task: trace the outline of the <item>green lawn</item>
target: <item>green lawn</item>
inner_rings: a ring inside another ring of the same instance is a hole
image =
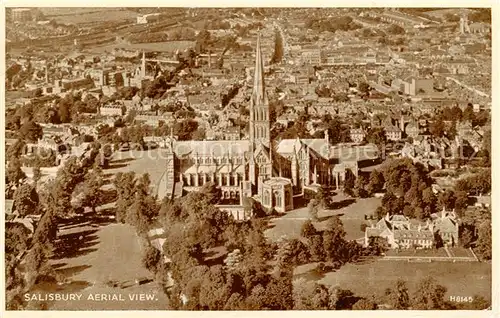
[[[396,251],[398,250],[389,250],[385,253],[387,257],[388,256],[407,256],[420,257],[418,256],[427,257],[448,257],[446,251],[442,248],[438,249],[418,249],[420,250],[411,249]]]
[[[350,264],[344,265],[341,269],[336,272],[327,273],[319,282],[328,285],[338,285],[343,288],[348,289],[360,296],[365,297],[371,296],[372,294],[381,295],[387,287],[392,287],[396,280],[401,278],[407,281],[407,285],[411,293],[413,293],[419,281],[426,276],[431,276],[440,284],[448,288],[446,296],[470,296],[479,295],[491,300],[491,264],[487,263],[465,262],[459,262],[455,263],[447,262],[417,263],[411,263],[399,261],[375,261],[367,264]]]
[[[323,230],[330,216],[339,215],[343,223],[344,228],[346,232],[346,239],[351,240],[355,240],[364,237],[364,233],[360,229],[360,224],[368,222],[364,220],[364,215],[373,213],[380,204],[380,199],[376,198],[370,198],[360,199],[358,198],[344,207],[337,209],[320,211],[318,214],[320,221],[314,223],[318,230]],[[287,212],[284,216],[270,220],[270,224],[271,228],[265,232],[271,240],[275,241],[282,237],[293,239],[299,237],[302,224],[310,217],[308,211],[307,207]],[[350,200],[352,199],[341,194],[332,197],[334,202],[350,202],[344,200]]]
[[[103,22],[118,21],[130,19],[135,19],[138,15],[136,12],[114,8],[76,8],[69,10],[66,8],[45,8],[47,9],[42,9],[46,15],[54,19],[59,23],[70,24],[84,24],[94,22]]]
[[[459,257],[474,257],[470,251],[471,250],[460,247],[452,247],[454,248],[449,248],[450,253],[454,256]]]
[[[49,303],[49,309],[55,310],[167,310],[167,298],[159,289],[156,283],[152,282],[141,285],[135,285],[135,279],[145,277],[152,278],[153,275],[142,266],[141,261],[143,247],[132,226],[120,224],[111,224],[97,227],[88,225],[80,226],[61,231],[60,236],[65,239],[66,250],[72,253],[57,253],[57,258],[50,261],[60,275],[66,277],[68,281],[64,284],[55,288],[51,286],[44,286],[40,292],[75,293],[82,296],[80,300],[71,302],[61,301],[56,301]],[[125,301],[98,301],[88,298],[97,294],[120,295]],[[129,300],[137,294],[146,294],[153,295],[153,300]],[[123,284],[123,288],[106,285],[109,280]]]
[[[362,199],[358,198],[354,199],[347,197],[342,194],[339,194],[333,197],[333,202],[350,202],[346,200],[356,200],[348,205],[339,209],[322,211],[318,214],[320,218],[324,218],[335,215],[340,215],[340,218],[343,223],[346,234],[346,239],[353,240],[364,237],[364,232],[360,230],[361,223],[368,223],[364,219],[364,214],[373,214],[377,207],[380,206],[381,199],[372,197],[373,198],[366,198]],[[326,220],[318,227],[320,228],[326,224]]]

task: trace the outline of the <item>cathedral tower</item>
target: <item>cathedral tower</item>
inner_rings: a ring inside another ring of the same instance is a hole
[[[261,143],[266,147],[270,147],[270,129],[269,106],[268,98],[265,90],[264,69],[260,43],[260,33],[257,40],[256,57],[254,76],[253,90],[250,101],[250,140],[254,148],[256,144]]]

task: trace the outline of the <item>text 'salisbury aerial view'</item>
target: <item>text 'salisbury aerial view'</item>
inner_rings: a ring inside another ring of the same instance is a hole
[[[5,310],[492,310],[491,129],[492,26],[490,8],[296,8],[48,7],[6,8],[5,71]]]

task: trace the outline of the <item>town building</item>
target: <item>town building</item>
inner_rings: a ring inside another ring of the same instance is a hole
[[[422,222],[415,220],[411,220],[403,215],[387,215],[376,223],[365,229],[365,246],[368,246],[371,237],[381,237],[387,239],[390,248],[395,249],[407,249],[411,248],[422,249],[429,249],[437,245],[436,239],[440,239],[443,245],[451,247],[458,245],[458,221],[455,212],[451,212],[444,210],[439,213],[434,213],[426,222]]]
[[[107,105],[99,106],[98,111],[99,115],[104,116],[123,116],[125,113],[125,108],[123,105],[117,104],[105,104]]]
[[[151,14],[147,14],[140,16],[137,17],[136,22],[138,24],[146,24],[156,22],[158,22],[161,16],[160,13],[153,13]]]
[[[398,141],[402,139],[402,132],[400,128],[396,126],[392,125],[388,125],[384,130],[385,130],[386,138],[389,140],[394,141]]]
[[[360,143],[363,142],[366,136],[366,134],[363,128],[355,128],[350,130],[350,137],[352,141],[356,143]]]

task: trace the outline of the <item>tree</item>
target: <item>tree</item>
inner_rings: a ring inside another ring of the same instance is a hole
[[[366,137],[366,141],[373,144],[377,145],[379,147],[379,151],[386,144],[387,140],[385,132],[383,128],[381,127],[373,127],[368,130]]]
[[[456,192],[455,193],[455,199],[454,208],[459,212],[460,212],[467,208],[469,200],[469,198],[467,192],[463,191],[458,191]]]
[[[180,140],[191,140],[192,138],[192,133],[196,131],[198,128],[198,122],[195,121],[191,119],[186,119],[180,122],[176,122],[174,125],[174,133],[178,138]]]
[[[460,234],[460,244],[465,248],[469,248],[474,239],[474,230],[473,226],[463,223],[465,224],[461,224],[460,229],[459,236]]]
[[[26,143],[21,139],[17,139],[12,145],[8,147],[6,155],[6,159],[9,160],[16,158],[18,158],[19,159],[22,154],[25,154],[26,147]]]
[[[28,120],[22,124],[19,130],[19,137],[26,142],[35,143],[40,139],[41,139],[43,135],[43,131],[41,126],[36,123],[32,120]]]
[[[292,271],[279,269],[277,273],[271,277],[270,282],[266,285],[265,302],[265,308],[272,310],[289,310],[293,308],[293,293],[292,278],[293,274]]]
[[[424,204],[426,210],[430,211],[429,215],[432,213],[434,213],[436,207],[437,201],[437,199],[433,192],[431,188],[429,187],[422,192],[422,200]]]
[[[5,230],[6,230],[5,235],[5,254],[12,254],[15,256],[24,251],[29,247],[29,236],[30,232],[23,224],[19,223],[6,223]]]
[[[370,195],[376,193],[381,192],[383,189],[385,181],[384,178],[383,174],[377,170],[373,170],[370,174],[368,183],[367,187],[367,191]]]
[[[362,298],[355,303],[352,308],[354,310],[375,310],[377,309],[377,305],[372,301],[364,298]]]
[[[199,298],[201,307],[211,310],[222,310],[231,295],[230,286],[227,285],[226,276],[221,265],[217,265],[210,268],[203,278],[200,288]]]
[[[488,220],[483,222],[479,228],[478,234],[478,238],[476,244],[476,249],[477,253],[482,259],[486,260],[490,260],[492,256],[492,250],[491,221]]]
[[[153,219],[153,218],[157,216],[159,212],[159,208],[154,198],[144,192],[140,191],[142,185],[140,181],[136,185],[134,200],[131,206],[127,210],[125,221],[129,224],[134,226],[137,232],[141,235],[145,235],[150,228],[150,225]]]
[[[19,216],[23,217],[30,214],[38,214],[37,208],[39,201],[38,195],[34,186],[26,183],[19,186],[14,193],[14,209],[19,215]]]
[[[132,203],[136,180],[135,179],[135,173],[131,172],[123,173],[117,173],[113,182],[117,190],[116,212],[116,218],[118,222],[124,223],[127,209]]]
[[[342,310],[351,309],[357,299],[355,298],[353,293],[349,290],[342,289],[337,286],[331,286],[329,289],[329,306],[328,306],[330,310]]]
[[[281,62],[283,57],[283,40],[281,34],[277,28],[275,31],[275,46],[273,55],[271,59],[270,64],[276,64]]]
[[[413,309],[420,310],[437,310],[445,308],[445,302],[444,297],[447,290],[444,286],[437,284],[435,279],[431,277],[427,277],[422,279],[418,285],[417,289],[413,298]]]
[[[216,186],[216,184],[212,182],[208,182],[201,187],[200,193],[202,193],[206,199],[210,204],[218,204],[222,196],[222,190]]]
[[[397,25],[393,24],[387,29],[387,32],[391,34],[398,35],[405,34],[405,29]]]
[[[314,282],[307,280],[303,278],[299,278],[296,282],[293,292],[294,306],[294,310],[310,310],[321,309],[319,308],[314,308],[312,299],[313,298],[319,285]]]
[[[21,166],[21,162],[16,157],[15,159],[11,159],[8,163],[6,171],[6,175],[8,182],[17,185],[20,181],[25,179],[26,178],[26,174],[22,171]]]
[[[368,249],[369,250],[371,255],[375,255],[376,256],[381,255],[386,252],[389,248],[389,245],[386,238],[375,236],[373,236],[369,238]]]
[[[156,248],[151,245],[147,245],[149,246],[146,248],[142,258],[142,263],[145,268],[154,273],[157,271],[159,263],[161,259],[161,253]]]
[[[444,136],[445,128],[445,127],[444,123],[442,119],[438,118],[429,124],[429,132],[434,136],[439,138]]]
[[[245,300],[241,294],[236,292],[236,293],[231,294],[224,307],[223,310],[245,310]]]
[[[352,195],[356,177],[350,169],[346,169],[345,173],[345,177],[344,181],[343,188],[344,193],[348,195]]]
[[[454,192],[450,190],[445,190],[447,191],[441,192],[438,196],[438,200],[440,207],[448,209],[453,209],[455,205],[456,199],[455,194]]]
[[[199,129],[197,129],[192,133],[192,137],[190,137],[194,140],[196,140],[200,141],[205,139],[206,137],[206,132],[204,128],[200,127],[197,128]]]
[[[387,300],[389,304],[393,309],[400,310],[405,310],[409,308],[410,304],[410,299],[408,289],[405,281],[401,280],[397,280],[394,287],[388,290],[387,296]]]
[[[85,179],[83,183],[81,206],[86,206],[91,208],[95,212],[96,207],[101,204],[102,196],[102,192],[101,187],[104,185],[102,171],[98,168],[94,168],[93,170],[86,174]]]
[[[303,224],[301,230],[301,235],[302,237],[309,238],[317,234],[317,232],[314,226],[311,221],[312,220],[306,220]]]
[[[355,195],[361,198],[364,198],[368,196],[368,193],[366,189],[368,182],[367,178],[365,176],[361,175],[356,179],[354,194],[355,192]]]
[[[311,261],[315,262],[322,261],[325,259],[325,253],[323,241],[323,236],[320,234],[315,234],[317,235],[313,235],[310,239],[309,249],[311,256]]]
[[[306,245],[299,240],[294,239],[292,240],[287,240],[279,244],[276,256],[277,261],[280,268],[288,268],[292,269],[296,266],[301,265],[307,263],[310,257],[308,249]]]
[[[37,182],[41,179],[42,175],[40,167],[36,166],[34,167],[33,168],[33,179],[36,183]]]
[[[358,90],[365,95],[369,94],[370,88],[369,84],[365,82],[362,82],[358,84]]]
[[[49,210],[45,211],[37,225],[34,232],[32,242],[35,243],[39,243],[47,249],[51,249],[51,243],[56,239],[57,235],[57,219],[53,212]]]
[[[47,256],[44,248],[41,243],[36,242],[27,253],[25,257],[25,268],[27,279],[27,283],[30,288],[35,284],[42,273],[44,268],[47,264]]]
[[[338,261],[344,261],[340,258],[341,252],[340,254],[341,249],[345,242],[344,238],[346,234],[342,222],[338,216],[333,216],[328,220],[326,225],[326,229],[323,233],[323,238],[324,250],[326,254],[326,258],[331,262]]]

